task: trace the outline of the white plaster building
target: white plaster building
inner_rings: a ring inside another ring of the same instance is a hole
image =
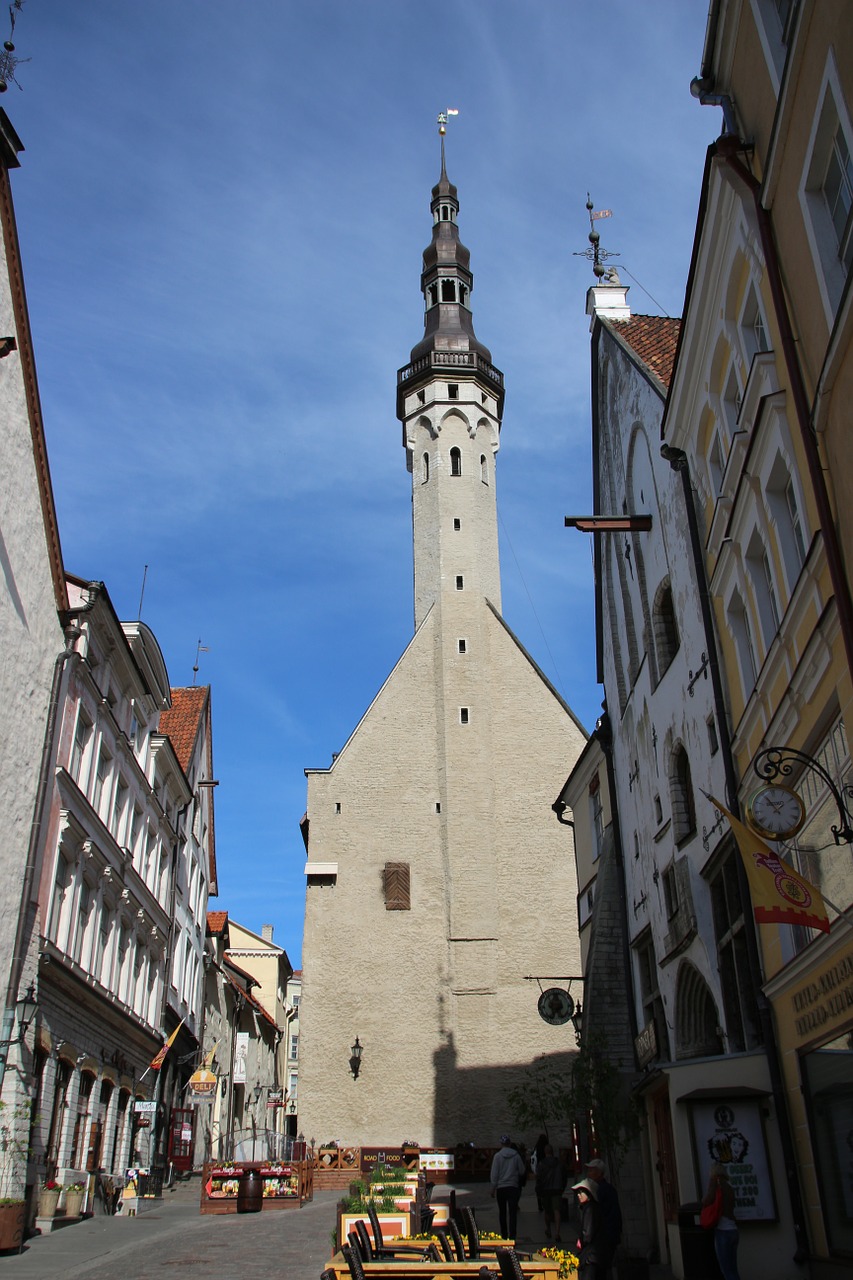
[[[63,636],[63,627],[71,622],[45,441],[9,173],[23,147],[5,113],[0,110],[0,452],[4,477],[0,490],[0,634],[4,658],[0,664],[0,880],[4,887],[0,908],[0,979],[3,985],[2,1041],[17,1036],[15,1003],[36,980],[35,962],[30,945],[37,923],[33,902],[40,825],[43,821],[55,755],[59,705],[72,643]],[[0,1068],[3,1100],[12,1116],[27,1093],[33,1034],[31,1030],[25,1046],[12,1045],[2,1051],[10,1069]],[[6,1194],[23,1194],[25,1170],[21,1167]],[[26,1146],[26,1121],[19,1138]]]
[[[432,195],[433,238],[424,255],[425,334],[398,375],[397,410],[412,483],[416,635],[348,741],[328,769],[308,769],[308,805],[303,827],[308,853],[300,1044],[300,1127],[309,1141],[339,1140],[347,1144],[494,1144],[508,1124],[505,1097],[535,1057],[568,1049],[565,1030],[546,1027],[524,975],[579,972],[579,946],[573,923],[576,886],[570,834],[554,820],[552,801],[585,740],[583,729],[501,618],[496,505],[496,462],[504,394],[503,377],[472,329],[470,255],[458,239],[458,197],[443,165]],[[360,1075],[354,1080],[347,1065],[356,1035],[363,1047]]]
[[[274,942],[274,925],[264,923],[259,934],[229,918],[229,945],[226,953],[228,958],[252,976],[258,984],[253,993],[258,1001],[273,1019],[277,1030],[273,1076],[253,1083],[262,1083],[263,1094],[258,1107],[258,1126],[283,1135],[286,1130],[285,1122],[288,1060],[287,1062],[288,992],[292,969],[285,949]]]
[[[286,1133],[292,1137],[297,1137],[301,1130],[299,1115],[299,1068],[300,1014],[302,983],[302,969],[294,970],[288,981],[286,997],[286,1031],[285,1044],[286,1074],[284,1078],[286,1091]]]
[[[231,924],[225,911],[208,912],[205,969],[205,1026],[203,1050],[218,1077],[218,1086],[210,1103],[199,1107],[200,1140],[196,1145],[195,1165],[207,1159],[260,1159],[286,1154],[285,1138],[274,1128],[268,1128],[268,1105],[270,1091],[278,1088],[278,1056],[284,1030],[259,998],[263,983],[230,956]],[[236,925],[235,937],[246,941],[249,932]],[[280,957],[271,956],[276,969],[282,964]]]
[[[680,332],[678,320],[629,315],[625,289],[612,282],[589,290],[588,309],[593,318],[593,436],[596,513],[621,517],[628,528],[595,534],[600,673],[612,728],[612,779],[624,877],[624,908],[633,979],[633,1017],[637,1063],[643,1073],[634,1090],[644,1103],[653,1156],[648,1178],[653,1244],[679,1275],[690,1275],[697,1261],[685,1249],[678,1209],[703,1195],[710,1156],[699,1137],[709,1108],[724,1108],[749,1135],[762,1195],[751,1202],[745,1187],[739,1217],[767,1222],[760,1235],[742,1233],[741,1258],[773,1259],[774,1274],[795,1274],[784,1269],[795,1248],[789,1210],[777,1215],[763,1166],[783,1167],[783,1139],[776,1117],[758,1108],[772,1092],[771,1066],[762,1040],[753,932],[738,886],[737,856],[728,826],[703,792],[732,803],[736,785],[728,734],[728,709],[715,622],[702,565],[700,508],[684,452],[670,444],[661,447],[662,420]],[[587,1003],[587,1026],[595,1022],[596,1005]],[[785,1187],[777,1181],[775,1195],[784,1203]],[[638,527],[640,517],[650,517],[648,529]]]
[[[188,1171],[194,1164],[193,1142],[185,1135],[194,1129],[196,1111],[185,1106],[186,1089],[190,1076],[199,1064],[204,1018],[204,985],[203,966],[208,898],[217,893],[214,810],[214,792],[211,696],[210,686],[171,688],[170,706],[161,713],[159,731],[169,738],[193,795],[189,806],[182,814],[172,888],[169,970],[163,1030],[167,1038],[177,1027],[181,1027],[161,1071],[161,1097],[164,1126],[168,1136],[163,1156],[180,1171]]]
[[[40,863],[38,969],[39,1010],[33,1066],[35,1113],[31,1156],[33,1173],[62,1169],[122,1171],[129,1163],[151,1164],[163,1120],[159,1114],[148,1129],[136,1131],[133,1101],[154,1095],[157,1073],[142,1075],[161,1045],[174,863],[180,815],[192,796],[170,740],[158,732],[160,710],[169,704],[169,681],[158,642],[144,622],[120,623],[104,586],[67,576],[68,595],[80,629],[63,704],[55,777]]]

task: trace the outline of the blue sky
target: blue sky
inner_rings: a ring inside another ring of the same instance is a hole
[[[198,681],[212,684],[220,899],[212,904],[255,930],[268,921],[296,965],[301,951],[304,851],[297,825],[305,807],[304,767],[324,767],[345,741],[409,640],[413,629],[410,486],[395,408],[395,377],[423,332],[419,269],[431,229],[429,197],[440,167],[435,115],[448,106],[460,109],[448,132],[448,172],[460,191],[460,235],[473,254],[475,327],[505,375],[507,394],[497,475],[505,619],[590,729],[602,699],[595,681],[591,555],[587,537],[563,528],[563,516],[590,510],[588,285],[586,197],[614,214],[599,225],[638,312],[680,314],[706,146],[720,130],[719,113],[693,101],[688,84],[700,67],[706,0],[444,0],[309,0],[26,0],[14,37],[23,64],[2,103],[26,147],[13,185],[65,565],[76,574],[105,581],[120,617],[136,618],[144,565],[149,565],[143,615],[162,645],[172,684],[190,684],[198,639],[206,646]]]

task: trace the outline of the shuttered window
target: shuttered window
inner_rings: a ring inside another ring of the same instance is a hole
[[[410,867],[408,863],[396,862],[387,862],[384,869],[384,885],[386,910],[411,910],[410,889]]]

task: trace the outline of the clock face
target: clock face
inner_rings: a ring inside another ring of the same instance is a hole
[[[567,992],[559,988],[550,988],[541,994],[538,1001],[538,1010],[541,1017],[551,1025],[563,1025],[569,1021],[574,1011],[574,1001]]]
[[[790,837],[800,830],[805,820],[805,808],[799,795],[788,787],[777,784],[763,786],[753,795],[747,807],[747,815],[750,825],[762,834],[771,838]]]

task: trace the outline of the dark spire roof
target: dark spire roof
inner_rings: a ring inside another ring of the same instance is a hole
[[[416,360],[432,351],[474,351],[491,364],[491,353],[475,336],[469,298],[473,289],[473,276],[470,269],[470,252],[460,241],[457,220],[459,206],[457,189],[447,176],[444,149],[444,140],[442,136],[441,171],[439,181],[432,189],[433,230],[431,243],[424,252],[421,285],[426,304],[424,337],[411,351],[411,361]]]

